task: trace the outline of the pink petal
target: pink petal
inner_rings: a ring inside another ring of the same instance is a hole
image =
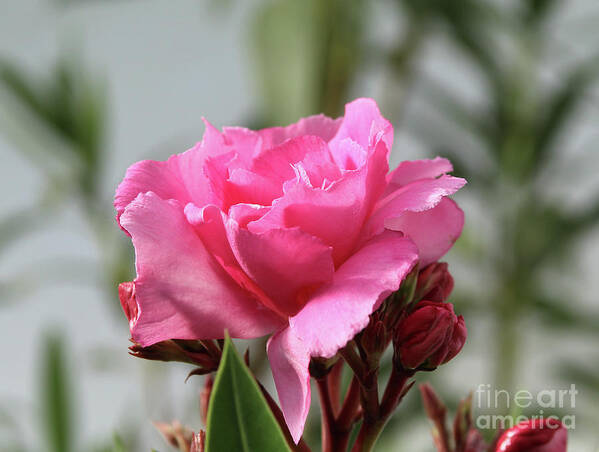
[[[298,314],[290,319],[290,328],[305,344],[311,356],[331,357],[368,324],[370,315],[388,295],[397,290],[404,279],[418,259],[417,249],[413,242],[400,233],[392,231],[385,231],[370,241],[356,253],[349,258],[334,274],[333,281],[315,292],[306,305]]]
[[[444,198],[433,208],[423,212],[406,212],[395,218],[390,218],[385,221],[385,226],[389,229],[403,232],[415,242],[419,249],[420,263],[422,267],[438,260],[449,250],[461,234],[464,223],[464,214],[454,201],[448,198]]]
[[[134,163],[127,170],[124,178],[117,188],[114,203],[117,213],[117,220],[119,219],[127,206],[140,193],[152,191],[163,199],[175,199],[185,203],[191,201],[192,195],[182,180],[181,169],[184,168],[202,175],[203,160],[198,144],[194,147],[182,154],[173,155],[168,160],[163,162],[159,161],[145,160]],[[195,195],[199,195],[201,200],[205,199],[209,192],[206,188],[207,182],[201,177],[194,182],[194,186],[189,187]],[[203,185],[203,190],[196,190],[199,185]]]
[[[131,330],[133,339],[144,347],[160,341],[174,338],[187,339],[222,338],[226,328],[233,337],[249,338],[258,337],[273,331],[280,325],[280,321],[234,282],[208,252],[190,224],[186,220],[179,202],[162,200],[155,193],[141,194],[128,205],[121,217],[121,223],[131,236],[136,252],[137,277],[135,281],[135,294],[138,307],[138,318]]]
[[[336,149],[334,155],[334,160],[339,168],[345,170],[355,170],[362,167],[368,159],[368,148],[364,148],[350,138],[345,138],[336,145]],[[388,161],[388,155],[386,157]]]
[[[302,161],[294,165],[294,170],[305,173],[310,185],[314,187],[326,188],[327,185],[341,178],[342,176],[341,170],[333,160],[327,148],[326,147],[326,152],[318,154],[316,153],[310,153],[306,155]]]
[[[198,143],[192,148],[183,153],[173,155],[166,161],[143,160],[135,163],[128,168],[123,180],[117,188],[114,203],[117,213],[117,220],[119,220],[127,205],[136,198],[138,194],[152,191],[164,200],[173,199],[177,200],[183,205],[189,202],[193,202],[197,205],[216,204],[220,206],[222,202],[222,184],[226,178],[228,169],[234,156],[221,133],[205,120],[206,125],[202,142]]]
[[[225,208],[240,203],[254,204],[266,206],[271,205],[272,201],[282,195],[282,184],[274,180],[244,169],[239,168],[232,171],[230,177],[225,183]]]
[[[267,352],[282,411],[293,440],[298,443],[302,435],[306,419],[310,408],[311,394],[309,368],[310,357],[303,343],[291,332],[289,328],[285,328],[270,338],[267,345]]]
[[[230,268],[234,267],[238,269],[240,268],[228,242],[224,223],[225,217],[221,210],[214,205],[210,205],[199,208],[192,203],[188,203],[184,209],[184,213],[187,220],[195,229],[199,236],[202,240],[207,251],[231,274]]]
[[[255,299],[259,301],[263,306],[268,307],[274,312],[277,312],[284,318],[288,317],[275,307],[273,302],[264,292],[244,271],[240,266],[238,261],[231,248],[227,234],[227,228],[225,224],[228,220],[226,215],[217,207],[213,205],[209,205],[200,209],[191,202],[185,206],[184,213],[189,223],[194,227],[195,231],[201,239],[208,252],[213,256],[223,269],[238,285],[252,294]]]
[[[391,150],[393,142],[393,128],[390,122],[382,116],[375,101],[367,98],[360,98],[346,104],[344,117],[340,127],[335,136],[329,143],[332,152],[336,159],[338,155],[342,152],[339,145],[345,139],[349,138],[364,149],[369,150],[381,138],[386,145],[388,150]]]
[[[222,137],[227,147],[236,152],[239,157],[240,162],[240,166],[247,168],[251,165],[251,162],[254,157],[259,154],[262,148],[262,140],[259,134],[255,131],[241,127],[223,127]]]
[[[434,179],[424,179],[413,182],[400,188],[379,201],[376,206],[363,231],[363,240],[367,239],[379,233],[389,224],[389,220],[399,217],[407,212],[423,212],[436,206],[443,198],[452,194],[465,185],[466,180],[447,175]]]
[[[266,214],[270,209],[270,207],[254,204],[242,203],[231,206],[228,213],[230,218],[238,223],[241,228],[246,228],[248,223],[252,221],[256,221]]]
[[[308,135],[320,137],[327,142],[334,136],[338,129],[342,119],[333,119],[321,114],[301,119],[297,123],[284,127],[277,127],[269,128],[258,131],[262,139],[263,150],[267,150],[279,145],[289,139]]]
[[[401,162],[396,169],[388,174],[387,179],[389,185],[386,191],[386,194],[390,193],[400,187],[421,179],[436,178],[442,175],[453,171],[453,167],[449,160],[439,157],[432,159],[428,159],[408,161]]]
[[[340,174],[334,163],[328,147],[326,143],[322,138],[315,136],[302,136],[287,140],[283,144],[263,152],[260,156],[253,161],[252,167],[252,171],[264,176],[270,180],[278,182],[281,188],[284,182],[294,178],[295,174],[293,166],[301,162],[306,162],[310,168],[326,168],[329,173],[325,175],[321,175],[321,170],[316,173],[322,178],[327,177],[331,178],[331,171],[337,171],[334,174],[337,178]],[[331,167],[336,167],[332,170]]]
[[[241,228],[231,219],[227,224],[229,241],[239,264],[245,272],[268,296],[276,305],[276,310],[287,316],[295,315],[304,306],[309,293],[321,285],[331,280],[334,270],[330,247],[325,245],[321,240],[298,229],[276,229],[257,234]]]
[[[387,155],[388,150],[383,141],[378,141],[366,164],[358,170],[346,172],[342,177],[324,189],[314,188],[308,183],[300,178],[286,183],[284,187],[284,196],[274,201],[271,210],[259,220],[248,223],[248,229],[252,232],[264,232],[268,230],[298,227],[303,231],[320,238],[328,245],[333,247],[333,258],[336,266],[340,265],[353,251],[363,223],[385,186],[384,178],[388,170]]]

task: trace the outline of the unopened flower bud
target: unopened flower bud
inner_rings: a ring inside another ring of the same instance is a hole
[[[387,337],[387,331],[384,323],[380,320],[376,320],[375,322],[369,325],[364,331],[361,338],[361,344],[368,357],[374,360],[378,360],[388,344]]]
[[[414,311],[400,321],[396,330],[394,341],[396,362],[400,363],[404,368],[411,369],[421,368],[432,369],[451,360],[461,349],[464,345],[467,333],[464,321],[462,316],[456,317],[452,304],[427,301],[422,301],[416,307]]]
[[[448,299],[454,287],[454,282],[453,278],[449,272],[447,263],[431,263],[419,273],[415,297],[416,300],[425,300],[442,302]]]
[[[541,419],[534,419],[522,422],[504,432],[497,443],[496,452],[566,452],[567,448],[567,431],[560,421],[554,418],[543,418]]]

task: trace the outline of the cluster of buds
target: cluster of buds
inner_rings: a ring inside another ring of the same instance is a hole
[[[371,317],[370,323],[360,335],[360,343],[367,357],[377,361],[392,339],[394,346],[394,364],[405,370],[432,370],[440,365],[448,362],[460,352],[466,340],[467,332],[463,317],[455,314],[453,305],[447,301],[455,284],[446,263],[433,263],[420,270],[416,268],[407,276],[399,290],[390,296],[381,307]]]
[[[354,380],[357,384],[355,394],[359,394],[361,409],[358,414],[364,421],[355,444],[368,443],[368,433],[383,425],[413,385],[411,379],[417,371],[429,371],[447,362],[457,355],[464,345],[467,333],[463,318],[455,315],[453,305],[446,301],[453,290],[453,280],[445,263],[433,263],[420,270],[417,266],[404,280],[400,288],[386,299],[384,303],[371,315],[369,324],[339,353],[354,371]],[[394,350],[392,371],[381,398],[378,393],[378,374],[381,357],[392,341]],[[326,377],[332,365],[322,360],[319,364],[319,378]],[[343,406],[351,406],[351,394],[355,393],[350,390]],[[341,450],[338,444],[334,444],[324,450]],[[350,432],[351,423],[341,425]],[[345,431],[336,425],[337,431]]]
[[[446,263],[433,263],[418,272],[417,269],[408,277],[398,292],[388,299],[382,310],[386,329],[393,332],[394,354],[394,365],[407,370],[432,370],[440,365],[448,362],[460,352],[466,340],[467,332],[463,317],[455,314],[453,305],[447,301],[455,284]]]

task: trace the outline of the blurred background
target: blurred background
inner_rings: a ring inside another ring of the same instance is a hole
[[[1,451],[171,451],[150,421],[180,420],[196,430],[202,427],[198,409],[202,378],[184,379],[190,369],[182,364],[145,362],[128,356],[128,325],[121,312],[116,289],[118,282],[132,279],[133,257],[131,245],[116,225],[111,204],[114,191],[129,164],[144,158],[161,159],[190,147],[203,136],[202,115],[216,125],[242,125],[255,128],[289,123],[309,114],[341,115],[346,101],[363,96],[374,97],[395,128],[392,168],[401,160],[441,155],[452,159],[456,173],[470,182],[456,197],[468,218],[463,236],[446,258],[457,282],[452,299],[469,327],[469,341],[457,360],[420,380],[430,380],[452,407],[481,383],[512,391],[569,388],[573,382],[579,392],[575,406],[543,414],[576,415],[569,451],[599,451],[599,303],[599,90],[599,4],[594,0],[230,0],[226,1],[190,0],[0,0],[0,431]],[[387,428],[377,450],[433,451],[432,442],[417,392],[413,390]],[[308,442],[318,451],[318,410],[312,410],[313,420],[307,431]],[[262,341],[251,350],[259,372]],[[523,414],[538,414],[538,405]]]

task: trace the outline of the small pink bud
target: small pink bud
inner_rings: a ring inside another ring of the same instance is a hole
[[[396,356],[404,367],[410,369],[415,369],[422,366],[428,369],[432,369],[451,360],[461,349],[465,342],[467,333],[463,318],[455,316],[453,304],[427,301],[421,301],[412,313],[401,320],[397,328],[394,341]]]
[[[454,282],[453,278],[449,272],[447,263],[437,263],[439,262],[428,265],[419,273],[415,298],[418,300],[425,300],[442,302],[448,299],[454,287]]]
[[[497,444],[496,452],[566,452],[567,448],[567,431],[560,421],[554,418],[542,418],[522,422],[503,433]]]

